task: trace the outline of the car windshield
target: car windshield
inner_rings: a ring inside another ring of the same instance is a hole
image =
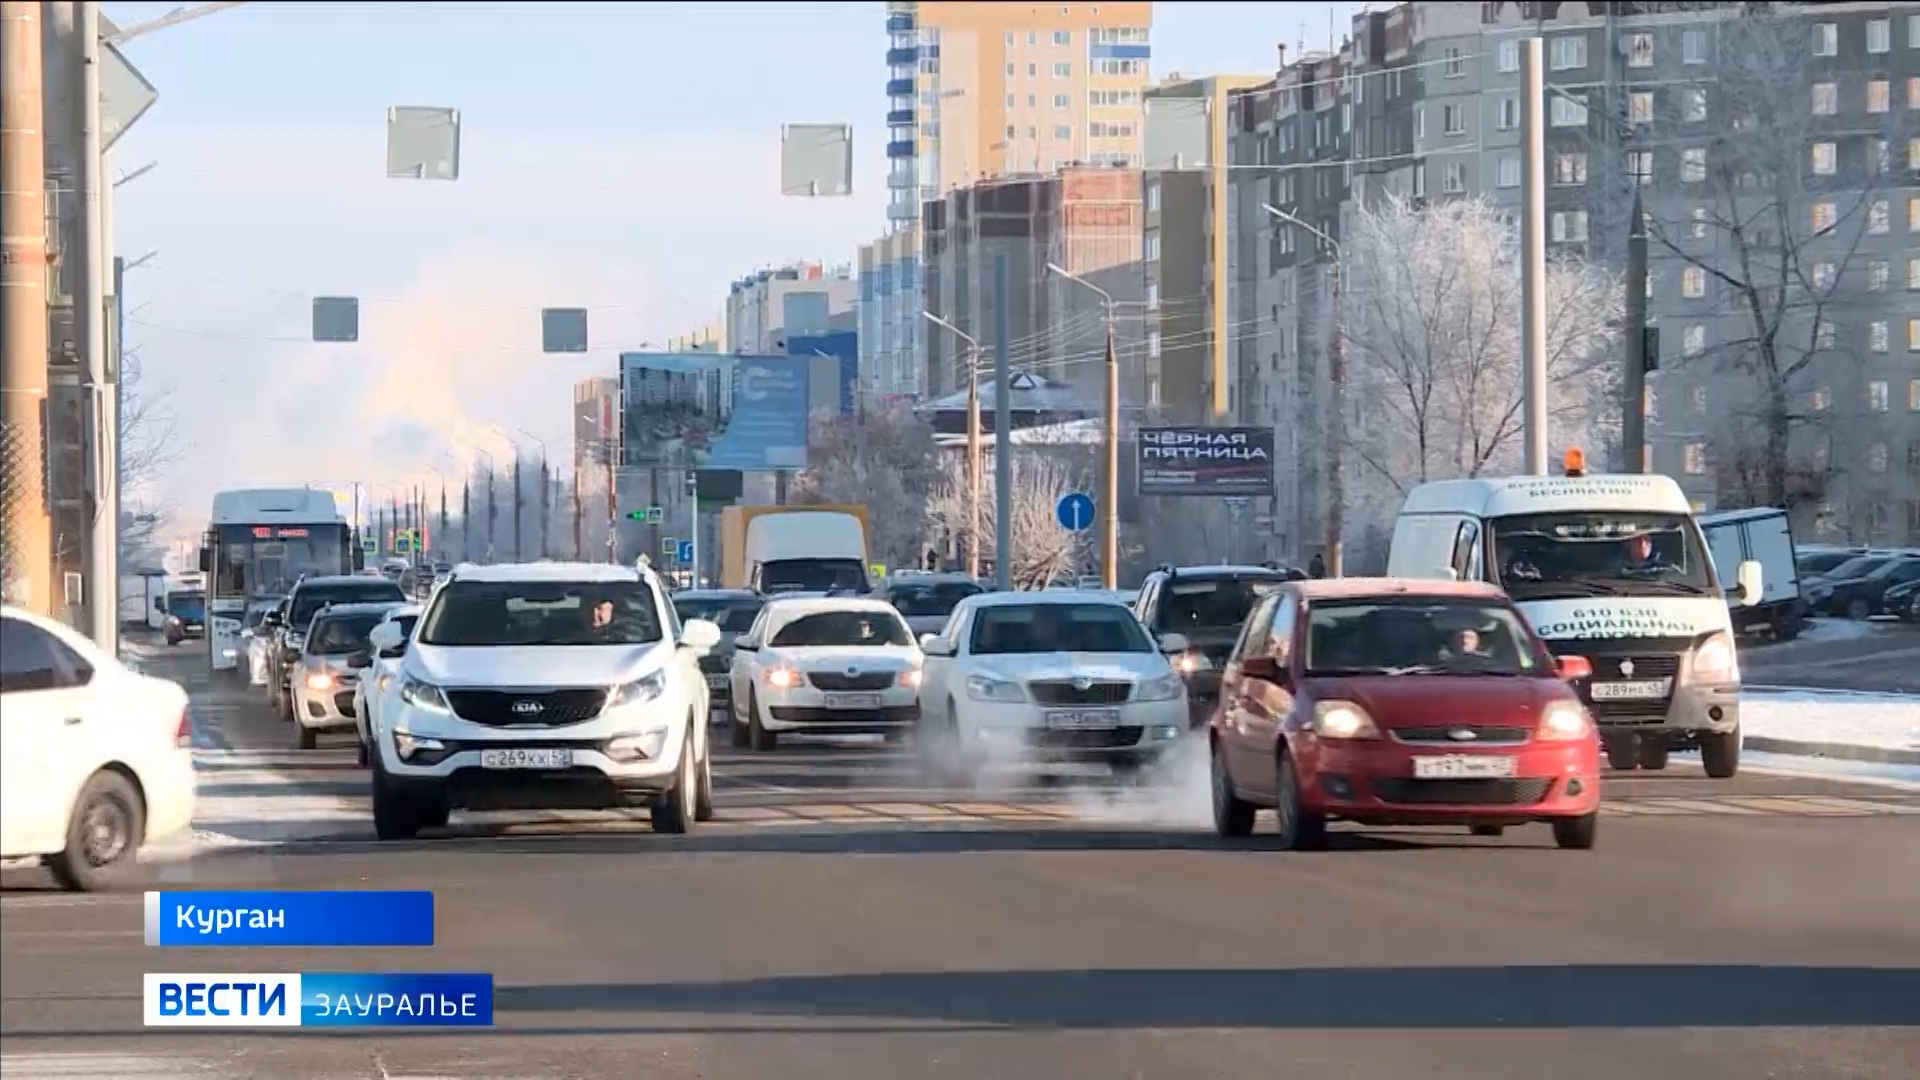
[[[1865,575],[1867,578],[1875,580],[1884,579],[1907,570],[1915,560],[1907,558],[1895,558],[1875,568]]]
[[[1830,573],[1833,569],[1858,557],[1854,552],[1815,552],[1796,556],[1796,567],[1804,573],[1825,575]]]
[[[662,639],[662,622],[649,587],[641,581],[574,582],[537,581],[503,582],[457,580],[443,587],[424,619],[419,639],[424,645],[452,647],[646,645]]]
[[[823,612],[803,615],[783,625],[770,640],[770,647],[904,647],[913,644],[912,634],[899,615],[890,611],[861,610]]]
[[[1503,604],[1480,600],[1416,597],[1388,599],[1315,601],[1308,608],[1304,673],[1322,676],[1374,674],[1404,675],[1503,676],[1541,675],[1551,669],[1515,611]]]
[[[761,599],[746,597],[725,597],[721,598],[675,598],[673,602],[678,616],[683,623],[697,618],[713,622],[719,626],[723,633],[740,634],[749,630],[764,604]]]
[[[1869,576],[1875,571],[1892,562],[1894,557],[1887,555],[1854,556],[1825,572],[1824,576],[1831,580],[1838,581]]]
[[[889,586],[886,599],[903,615],[909,617],[948,617],[961,600],[986,591],[978,584],[971,581],[954,581],[950,582],[899,584]]]
[[[206,598],[204,592],[177,592],[169,595],[167,599],[168,612],[185,620],[201,620],[205,618]]]
[[[1176,577],[1165,584],[1165,598],[1157,606],[1156,631],[1186,633],[1198,630],[1238,630],[1258,600],[1277,590],[1285,582],[1277,579],[1237,577],[1213,577],[1194,579],[1181,579]]]
[[[383,616],[377,613],[323,616],[315,620],[313,632],[307,641],[306,650],[310,655],[331,656],[348,654],[367,648],[369,631],[382,620]]]
[[[977,655],[1052,653],[1152,653],[1157,648],[1132,612],[1116,603],[1046,603],[995,605],[980,608],[974,620],[970,640],[970,651]]]
[[[327,606],[354,603],[400,602],[407,599],[397,585],[387,582],[369,580],[365,582],[308,587],[299,590],[290,614],[289,626],[303,631],[318,612]]]
[[[1538,514],[1498,518],[1492,522],[1492,550],[1498,581],[1515,600],[1604,596],[1672,596],[1715,595],[1710,562],[1702,548],[1697,530],[1686,515],[1610,511]]]
[[[824,592],[837,589],[865,593],[871,589],[864,564],[856,560],[818,559],[796,559],[766,561],[760,565],[760,586],[763,592]]]

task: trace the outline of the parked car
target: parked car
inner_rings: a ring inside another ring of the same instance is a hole
[[[1892,587],[1883,595],[1882,604],[1886,611],[1908,622],[1920,622],[1920,579]]]
[[[1593,665],[1582,656],[1553,656],[1514,603],[1490,583],[1343,577],[1290,584],[1258,604],[1228,662],[1209,732],[1214,823],[1222,836],[1246,836],[1262,807],[1275,810],[1283,848],[1322,846],[1330,821],[1345,820],[1367,825],[1462,825],[1479,835],[1498,835],[1509,826],[1545,821],[1562,848],[1594,847],[1600,804],[1600,741],[1597,728],[1569,680],[1591,676]]]
[[[1920,555],[1897,554],[1885,557],[1864,557],[1842,565],[1820,584],[1816,605],[1822,612],[1860,620],[1888,612],[1884,604],[1885,595],[1893,587],[1920,579]]]

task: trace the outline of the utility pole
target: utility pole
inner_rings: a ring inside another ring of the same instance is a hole
[[[540,558],[550,559],[551,482],[550,472],[546,456],[543,450],[539,465],[540,479]]]
[[[584,562],[583,525],[583,509],[581,500],[580,479],[578,463],[578,456],[576,452],[575,465],[571,473],[573,553],[575,562]]]
[[[497,514],[496,485],[495,470],[491,461],[489,461],[486,492],[487,504],[487,540],[485,556],[486,563],[491,564],[494,560]]]
[[[701,550],[700,539],[699,489],[697,470],[688,469],[686,480],[686,489],[690,505],[691,555],[690,566],[689,587],[696,589],[701,588],[700,573]]]
[[[472,534],[473,530],[471,490],[471,475],[463,477],[461,510],[462,526],[462,563],[472,563]]]
[[[1645,413],[1646,377],[1650,369],[1648,352],[1647,311],[1648,241],[1637,183],[1631,208],[1625,281],[1626,351],[1623,385],[1622,456],[1619,472],[1636,474],[1645,472]]]
[[[74,171],[80,215],[73,246],[76,336],[83,349],[83,436],[90,450],[84,465],[90,491],[83,562],[84,604],[89,616],[89,636],[107,655],[117,655],[117,548],[118,522],[111,519],[117,498],[115,491],[117,418],[113,414],[113,382],[106,358],[105,305],[106,241],[102,208],[99,10],[97,0],[79,0],[75,4],[75,115],[77,122]]]
[[[1102,420],[1103,491],[1099,502],[1101,556],[1103,587],[1109,591],[1117,588],[1118,555],[1119,427],[1120,406],[1119,375],[1114,338],[1114,308],[1110,293],[1053,263],[1047,263],[1047,269],[1066,280],[1084,287],[1099,297],[1103,307],[1105,327],[1105,401]]]
[[[1525,468],[1528,475],[1547,476],[1548,429],[1546,354],[1545,271],[1546,218],[1544,113],[1546,108],[1542,38],[1535,36],[1520,41],[1522,80],[1521,101],[1522,161],[1522,334]]]
[[[1336,579],[1344,574],[1344,445],[1347,437],[1345,419],[1346,362],[1341,300],[1342,250],[1336,246],[1332,248],[1333,258],[1327,269],[1330,323],[1328,354],[1329,393],[1328,472],[1327,480],[1328,506],[1326,518],[1325,565],[1327,575]]]
[[[512,510],[514,515],[513,530],[513,558],[516,563],[523,562],[523,549],[522,545],[524,500],[522,493],[522,477],[521,456],[517,445],[513,454],[512,470],[512,483],[513,487]]]
[[[660,467],[649,468],[649,500],[647,505],[646,550],[642,553],[653,559],[660,550],[661,523],[653,521],[652,508],[661,505],[660,480]]]
[[[994,258],[996,419],[995,447],[996,459],[996,539],[995,556],[996,582],[1000,591],[1011,591],[1011,461],[1012,457],[1010,404],[1011,378],[1008,339],[1011,324],[1008,309],[1008,256],[998,252]]]
[[[47,267],[41,4],[32,0],[7,0],[0,4],[0,146],[0,302],[0,451],[4,506],[4,538],[0,538],[0,589],[7,601],[46,617],[54,613],[51,522],[46,492],[45,425],[49,351],[46,294]]]
[[[441,550],[445,550],[446,538],[448,527],[447,489],[444,474],[440,479],[438,526],[437,533]]]
[[[976,580],[980,573],[980,521],[982,477],[980,408],[978,398],[981,352],[978,340],[940,317],[923,311],[923,318],[957,337],[966,344],[967,410],[966,477],[968,487],[967,574]]]
[[[618,512],[617,484],[619,459],[623,452],[620,444],[616,442],[615,446],[607,448],[605,456],[606,465],[605,474],[607,492],[606,497],[607,523],[607,555],[609,564],[618,564],[617,532]]]

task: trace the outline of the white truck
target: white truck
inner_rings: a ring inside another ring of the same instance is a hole
[[[732,506],[722,511],[722,587],[750,588],[765,594],[823,593],[836,589],[864,594],[871,591],[867,562],[868,550],[865,508],[857,505],[831,504],[803,506]]]
[[[1764,591],[1757,603],[1734,607],[1731,613],[1736,633],[1747,634],[1764,628],[1777,640],[1792,640],[1804,627],[1809,611],[1800,589],[1795,545],[1787,512],[1778,508],[1765,507],[1728,511],[1698,517],[1711,557],[1722,576],[1748,559],[1761,563]]]
[[[1735,776],[1740,758],[1740,676],[1728,596],[1748,606],[1762,597],[1762,564],[1749,559],[1738,563],[1735,588],[1724,589],[1685,494],[1671,478],[1657,475],[1586,475],[1570,453],[1568,476],[1458,479],[1423,484],[1410,491],[1396,521],[1388,566],[1391,576],[1488,581],[1503,587],[1555,654],[1586,656],[1595,673],[1578,689],[1598,727],[1612,768],[1663,769],[1673,749],[1698,748],[1709,777]]]

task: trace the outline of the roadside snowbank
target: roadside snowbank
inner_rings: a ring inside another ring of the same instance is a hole
[[[1826,743],[1900,750],[1920,750],[1920,695],[1879,694],[1813,690],[1801,691],[1770,691],[1748,690],[1742,694],[1741,724],[1747,736],[1811,743]]]

